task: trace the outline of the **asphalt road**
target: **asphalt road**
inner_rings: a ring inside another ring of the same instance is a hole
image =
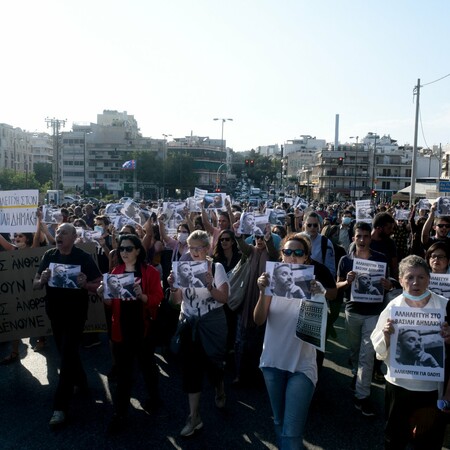
[[[241,449],[276,449],[269,402],[265,389],[256,387],[236,389],[231,387],[232,372],[227,370],[226,379],[227,405],[222,412],[214,406],[214,391],[206,382],[200,410],[205,427],[191,438],[181,438],[179,434],[188,414],[187,396],[182,392],[179,368],[174,357],[166,359],[158,355],[161,372],[160,390],[165,404],[157,414],[149,416],[140,407],[139,399],[144,400],[141,377],[137,373],[127,429],[118,436],[110,437],[105,432],[112,411],[110,391],[106,376],[111,364],[106,336],[102,335],[102,345],[81,351],[92,392],[91,398],[74,397],[68,425],[57,431],[50,430],[48,422],[52,412],[52,399],[57,373],[57,355],[52,339],[42,354],[36,353],[29,347],[29,340],[23,340],[21,347],[21,361],[7,366],[0,366],[0,449],[40,450],[91,449]],[[374,418],[365,418],[354,408],[350,389],[351,373],[347,364],[348,353],[342,316],[337,323],[338,338],[329,341],[325,361],[311,408],[305,436],[306,449],[378,450],[383,448],[383,405],[384,385],[373,383],[372,396],[378,415]],[[0,346],[0,358],[8,354],[9,345],[3,342]]]

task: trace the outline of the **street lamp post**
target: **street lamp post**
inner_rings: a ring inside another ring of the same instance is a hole
[[[371,132],[367,133],[372,136],[373,136],[374,140],[373,150],[372,167],[371,187],[372,192],[375,188],[375,179],[376,181],[375,174],[376,155],[377,145],[378,134]]]
[[[167,138],[173,136],[170,134],[164,134],[163,132],[162,136],[163,136],[165,140],[163,148],[163,159],[162,178],[162,191],[163,195],[161,197],[163,200],[165,196],[165,169],[167,153]]]
[[[224,123],[227,121],[233,121],[233,119],[231,118],[215,118],[212,120],[216,121],[220,120],[222,122],[221,127],[221,135],[222,151],[222,155],[225,151],[226,153],[226,161],[225,159],[227,166],[227,175],[231,174],[230,173],[230,157],[228,148],[229,147],[225,148],[224,138],[223,140],[224,134]]]
[[[219,187],[219,173],[221,168],[225,165],[227,164],[225,163],[224,163],[220,165],[217,170],[216,177],[216,191]]]
[[[353,200],[355,203],[357,196],[356,186],[357,178],[357,168],[358,148],[358,142],[359,136],[351,136],[350,139],[356,139],[355,156],[355,162],[354,175]]]

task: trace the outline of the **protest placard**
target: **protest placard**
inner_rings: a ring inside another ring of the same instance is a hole
[[[206,286],[206,274],[208,271],[208,263],[205,261],[173,261],[173,273],[175,278],[174,287],[179,288],[201,288]]]
[[[79,286],[77,284],[77,278],[80,273],[81,269],[81,265],[70,265],[54,263],[50,263],[49,268],[51,272],[51,276],[48,282],[48,286],[67,289],[79,289]]]
[[[327,319],[327,305],[325,297],[323,294],[316,294],[310,299],[302,299],[296,327],[296,336],[303,341],[311,344],[319,350],[323,352],[325,351]]]
[[[134,284],[134,277],[133,273],[113,274],[103,274],[103,279],[104,291],[103,295],[105,299],[114,299],[131,300],[135,300],[136,298],[133,288]]]
[[[39,290],[33,290],[33,281],[43,255],[50,247],[43,247],[0,252],[0,342],[30,337],[39,337],[51,334],[50,322],[45,311],[45,289]],[[85,331],[106,331],[106,324],[103,304],[102,300],[95,294],[89,294],[89,302],[88,319],[85,326]],[[81,248],[89,253],[96,259],[96,255],[94,246],[80,245]]]
[[[356,279],[351,286],[351,296],[350,301],[358,302],[375,303],[383,301],[384,291],[380,280],[386,276],[386,268],[387,264],[383,262],[372,261],[356,258],[353,261],[353,271],[357,273]]]
[[[355,202],[356,206],[356,221],[359,222],[359,221],[363,222],[372,223],[373,215],[373,209],[371,204],[371,200],[358,200]]]
[[[446,297],[448,299],[450,299],[450,274],[441,274],[431,273],[430,276],[429,290],[439,295]]]
[[[13,191],[0,191],[0,232],[8,233],[23,232],[36,232],[37,222],[36,212],[39,201],[39,195],[38,190],[15,190]]]
[[[314,278],[314,266],[297,264],[291,264],[280,262],[272,262],[268,261],[266,264],[266,271],[269,275],[270,281],[269,286],[266,287],[265,292],[266,295],[275,295],[290,298],[311,298],[311,291],[310,286],[311,282]]]
[[[389,360],[391,376],[395,378],[436,381],[444,381],[444,358],[445,352],[443,339],[440,335],[441,325],[445,318],[445,312],[438,309],[432,309],[401,307],[391,307],[391,318],[396,332],[390,336],[390,351]]]

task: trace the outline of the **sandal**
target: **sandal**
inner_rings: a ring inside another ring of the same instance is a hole
[[[19,360],[19,353],[15,352],[11,352],[11,354],[0,361],[0,365],[7,365]]]

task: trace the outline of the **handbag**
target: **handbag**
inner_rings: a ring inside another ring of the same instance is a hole
[[[250,270],[251,266],[252,252],[248,257],[243,255],[238,263],[234,268],[231,273],[230,280],[230,292],[227,303],[228,307],[233,311],[235,311],[240,307],[244,300],[247,290],[249,283]]]

